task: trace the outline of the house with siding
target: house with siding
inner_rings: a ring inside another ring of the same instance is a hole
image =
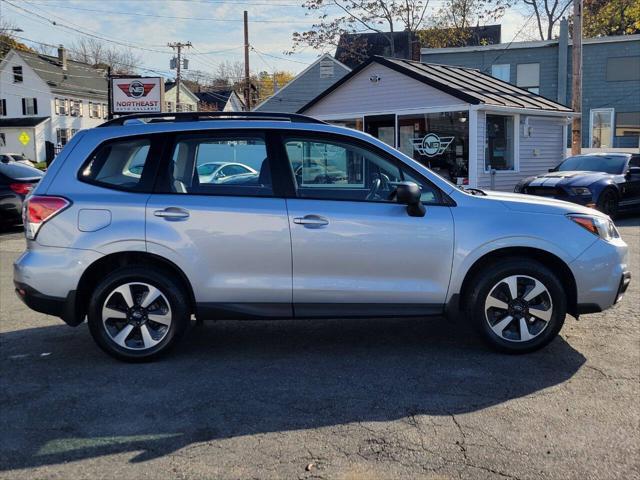
[[[566,125],[574,114],[568,107],[474,69],[375,56],[351,72],[297,111],[333,123],[367,132],[456,183],[473,187],[511,191],[521,178],[546,172],[563,160],[566,141]]]
[[[168,112],[181,112],[198,111],[199,101],[198,96],[191,91],[184,83],[180,83],[180,101],[178,105],[177,100],[177,94],[178,90],[175,82],[165,82],[164,101],[164,106],[163,111]]]
[[[255,107],[253,111],[293,113],[326,89],[349,73],[352,70],[328,54],[324,54],[271,96]]]
[[[582,148],[609,149],[616,148],[632,151],[638,151],[640,139],[640,35],[626,35],[583,39],[582,120]],[[424,47],[421,51],[421,61],[473,68],[567,106],[571,103],[572,87],[572,45],[566,21],[561,24],[560,37],[555,40],[450,48],[430,49]]]
[[[97,126],[104,122],[108,114],[107,104],[108,90],[106,72],[95,68],[88,64],[67,59],[67,50],[60,46],[57,56],[14,50],[10,50],[0,63],[0,153],[9,152],[20,153],[37,162],[53,159],[56,151],[66,144],[77,131]]]

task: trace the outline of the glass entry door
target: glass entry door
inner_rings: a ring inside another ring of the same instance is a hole
[[[365,116],[364,119],[365,132],[379,139],[390,146],[395,147],[395,115],[378,115],[374,116]]]

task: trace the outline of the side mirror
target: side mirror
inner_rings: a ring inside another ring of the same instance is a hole
[[[627,172],[625,176],[628,178],[629,178],[632,176],[640,176],[640,167],[630,167]]]
[[[557,167],[553,167],[555,168],[551,168],[547,171],[549,172],[553,172],[557,171]]]
[[[411,216],[420,217],[424,217],[426,213],[426,209],[421,201],[421,189],[415,182],[402,182],[397,185],[395,192],[398,203],[407,205],[407,213]]]

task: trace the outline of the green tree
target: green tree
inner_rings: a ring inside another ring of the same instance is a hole
[[[635,34],[640,33],[640,0],[584,0],[583,7],[583,33],[585,37],[592,37]]]

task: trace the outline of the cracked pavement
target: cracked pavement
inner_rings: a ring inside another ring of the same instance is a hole
[[[392,478],[463,479],[489,478],[526,479],[553,478],[571,479],[640,478],[640,218],[628,217],[617,222],[631,250],[632,284],[623,302],[607,312],[568,319],[559,338],[541,351],[523,356],[506,356],[487,349],[461,321],[406,319],[250,322],[215,322],[193,327],[172,355],[154,364],[127,365],[108,358],[94,345],[85,324],[73,329],[54,318],[30,311],[13,295],[11,264],[25,246],[20,232],[0,234],[0,478],[208,479],[213,478],[381,479]]]

